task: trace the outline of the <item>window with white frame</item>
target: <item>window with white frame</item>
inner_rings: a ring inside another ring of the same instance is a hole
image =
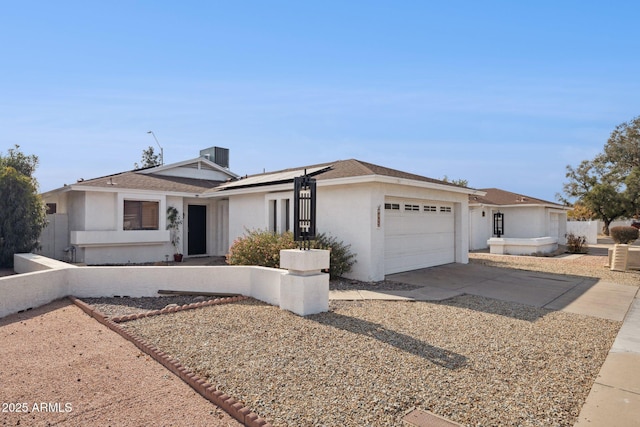
[[[268,230],[277,233],[282,233],[291,230],[291,198],[279,198],[277,199],[270,199],[267,201],[268,205]]]
[[[437,212],[437,207],[432,205],[424,205],[423,207],[423,211],[426,212]]]
[[[449,206],[441,206],[440,208],[440,212],[443,213],[450,213],[452,212],[452,208]]]
[[[123,230],[159,230],[159,201],[154,201],[124,200]]]
[[[385,210],[400,210],[400,206],[399,203],[385,203]]]

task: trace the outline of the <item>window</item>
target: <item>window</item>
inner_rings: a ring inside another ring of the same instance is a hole
[[[385,203],[385,210],[400,210],[399,204],[397,203]]]
[[[267,201],[268,205],[268,229],[273,232],[280,233],[291,230],[291,220],[290,216],[291,202],[288,198],[284,199],[272,199]]]
[[[404,205],[404,210],[407,211],[418,211],[420,210],[419,205],[407,204]]]
[[[57,204],[55,203],[46,203],[46,213],[49,214],[56,214],[57,212]]]
[[[425,213],[426,212],[437,212],[437,208],[436,206],[428,205],[424,205],[423,209]]]
[[[159,230],[159,202],[153,201],[140,201],[124,200],[124,209],[123,226],[124,230]]]
[[[277,232],[278,216],[277,204],[278,200],[271,200],[269,203],[269,231],[276,232]]]
[[[289,231],[291,230],[290,223],[290,199],[285,199],[284,203],[285,223],[285,231]]]
[[[452,212],[452,208],[447,206],[441,206],[440,208],[440,212],[443,213],[450,213]]]

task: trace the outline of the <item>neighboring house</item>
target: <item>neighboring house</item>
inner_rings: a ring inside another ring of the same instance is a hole
[[[185,256],[225,255],[233,241],[250,229],[265,229],[282,232],[293,228],[293,179],[306,173],[317,180],[317,228],[350,245],[358,260],[348,277],[371,281],[381,280],[388,274],[454,262],[467,263],[469,244],[469,196],[485,194],[475,190],[353,159],[266,173],[239,178],[225,167],[201,157],[189,161],[80,182],[43,194],[47,203],[56,203],[57,212],[69,215],[70,244],[76,248],[76,261],[94,264],[159,261],[171,254],[165,214],[167,206],[174,206],[184,213],[183,249]]]
[[[568,207],[555,203],[495,188],[479,189],[487,195],[470,195],[469,199],[470,237],[470,250],[488,249],[488,240],[495,236],[493,228],[494,214],[499,212],[503,214],[504,228],[502,238],[527,239],[545,237],[556,239],[556,243],[563,244],[567,242],[565,238]]]

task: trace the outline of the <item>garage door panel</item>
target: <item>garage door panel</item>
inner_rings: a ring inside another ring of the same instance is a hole
[[[453,233],[439,233],[441,234],[421,235],[408,235],[394,236],[386,240],[386,248],[385,252],[391,255],[396,252],[405,250],[431,252],[431,249],[435,249],[440,250],[449,247],[450,243],[453,238]]]
[[[451,204],[434,201],[407,201],[408,204],[420,206],[420,211],[404,211],[404,202],[394,200],[394,203],[400,203],[401,210],[385,210],[385,274],[388,274],[455,262],[455,238],[453,208]],[[424,211],[424,205],[438,207],[438,211]],[[441,206],[448,206],[448,212],[439,211]]]
[[[430,233],[435,231],[450,228],[452,218],[452,214],[422,213],[408,213],[402,214],[391,215],[387,217],[391,224],[392,234],[407,234],[416,230]]]

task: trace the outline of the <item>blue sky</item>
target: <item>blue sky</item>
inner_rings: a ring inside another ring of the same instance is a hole
[[[602,150],[613,127],[640,114],[640,25],[640,3],[633,1],[485,1],[270,1],[266,2],[166,1],[27,1],[1,3],[0,24],[0,152],[19,144],[24,153],[39,155],[40,165],[36,175],[44,192],[76,181],[132,169],[146,147],[157,145],[147,131],[153,130],[164,150],[165,164],[195,158],[203,147],[220,146],[230,149],[231,170],[242,175],[341,159],[358,159],[435,178],[464,178],[475,188],[496,187],[552,201],[561,190],[566,166],[591,158]]]

